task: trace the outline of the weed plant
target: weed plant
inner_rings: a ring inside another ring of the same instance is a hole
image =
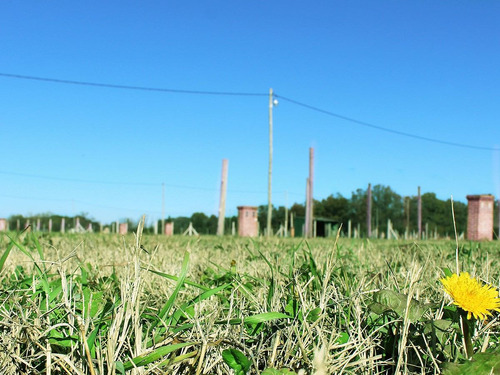
[[[498,315],[494,313],[488,320],[475,322],[471,341],[478,360],[468,362],[455,306],[446,298],[440,281],[456,264],[456,244],[450,241],[405,242],[384,240],[243,238],[229,237],[184,237],[142,236],[140,229],[136,235],[8,233],[0,238],[0,364],[2,374],[291,374],[395,374],[480,373],[497,365],[496,349],[499,345]],[[458,247],[459,268],[498,288],[500,255],[495,244],[463,242]],[[472,362],[484,367],[470,368]]]

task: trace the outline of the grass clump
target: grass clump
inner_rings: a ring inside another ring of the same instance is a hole
[[[455,264],[455,245],[451,242],[413,242],[315,239],[311,240],[266,238],[251,239],[228,237],[176,237],[142,236],[140,229],[137,235],[124,236],[93,234],[67,235],[11,234],[0,239],[3,252],[0,258],[0,364],[5,374],[261,374],[376,374],[407,373],[432,374],[441,372],[445,363],[451,363],[444,371],[461,371],[460,366],[468,366],[459,309],[446,301],[440,279],[446,276],[443,270]],[[491,244],[464,243],[459,246],[460,266],[491,285],[499,284],[498,255]],[[475,364],[494,363],[499,342],[497,314],[493,313],[489,321],[471,321],[470,342],[476,355]]]

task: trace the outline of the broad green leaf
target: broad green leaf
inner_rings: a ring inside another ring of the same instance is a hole
[[[443,363],[443,375],[479,375],[500,374],[500,352],[494,352],[492,353],[478,353],[474,355],[470,361],[466,361],[462,364],[454,363]]]
[[[408,296],[404,294],[389,290],[381,290],[373,294],[374,303],[369,306],[371,310],[378,314],[380,314],[386,311],[394,311],[399,317],[404,318],[406,309],[408,302]],[[408,319],[413,322],[420,320],[425,312],[430,306],[419,302],[415,299],[411,299],[409,304]]]
[[[144,355],[140,355],[134,358],[130,361],[125,362],[123,365],[124,371],[127,371],[135,367],[141,367],[149,364],[156,361],[173,352],[182,348],[193,345],[195,344],[188,342],[186,343],[179,343],[160,347],[149,353]]]
[[[230,368],[234,370],[236,375],[245,375],[250,368],[251,364],[250,360],[240,351],[236,349],[230,348],[232,349],[227,349],[222,352],[222,356],[224,361]]]
[[[432,320],[425,324],[424,331],[424,333],[428,334],[429,333],[434,333],[439,342],[442,343],[446,340],[444,336],[449,330],[453,323],[452,321],[448,320]]]
[[[125,375],[125,371],[123,363],[120,361],[116,361],[115,364],[116,372],[120,375]]]
[[[83,289],[83,296],[84,300],[83,307],[83,315],[85,319],[90,318],[88,317],[94,318],[106,302],[103,297],[103,292],[99,291],[100,292],[93,292],[88,288]]]

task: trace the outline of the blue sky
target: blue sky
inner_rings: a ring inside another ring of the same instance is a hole
[[[500,193],[500,152],[491,150],[500,146],[499,108],[500,86],[500,3],[496,1],[297,1],[183,1],[94,1],[76,2],[4,1],[0,3],[0,146],[4,158],[0,170],[0,216],[46,212],[71,215],[86,211],[97,220],[108,222],[127,217],[137,219],[144,213],[151,219],[160,217],[162,182],[166,191],[166,216],[191,215],[194,211],[217,215],[222,158],[229,159],[227,215],[234,215],[238,205],[258,205],[267,203],[268,143],[268,92],[272,86],[280,103],[274,110],[273,204],[304,202],[309,146],[315,149],[315,199],[338,193],[350,198],[350,193],[371,183],[387,185],[401,195],[416,195],[418,185],[425,192],[435,192],[439,198],[466,201],[466,194]],[[1,73],[107,84],[198,91],[256,93],[262,96],[204,95],[117,89],[12,78]],[[450,146],[386,132],[300,106],[282,98],[287,98],[337,114],[398,132],[486,149]]]

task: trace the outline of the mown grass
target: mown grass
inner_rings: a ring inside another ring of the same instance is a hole
[[[10,234],[0,238],[0,364],[3,374],[226,374],[230,373],[245,374],[342,374],[440,373],[444,362],[466,362],[455,307],[449,305],[439,281],[446,269],[456,269],[456,242],[410,242],[375,240],[319,239],[315,240],[218,237],[172,237],[129,235],[125,236],[90,234]],[[459,243],[459,268],[497,287],[500,279],[499,254],[496,243]],[[491,320],[476,323],[473,341],[476,352],[493,353],[499,344],[498,320],[496,314]]]

